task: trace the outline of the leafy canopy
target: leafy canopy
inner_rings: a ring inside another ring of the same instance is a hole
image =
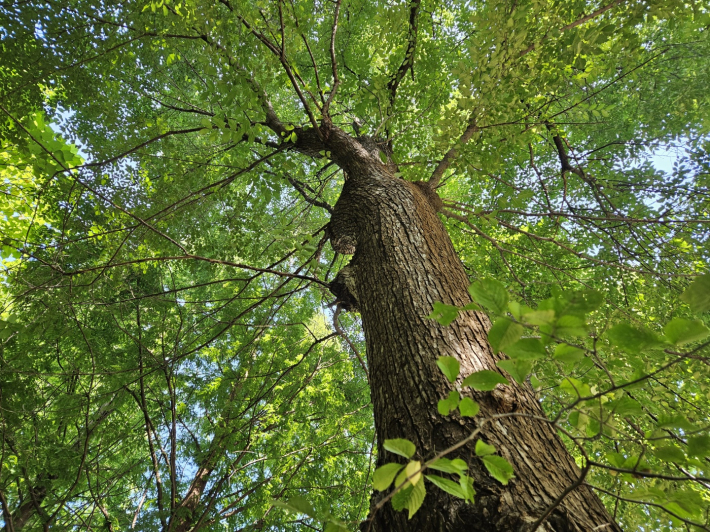
[[[707,277],[692,278],[707,271],[709,18],[707,2],[618,0],[610,3],[582,1],[257,1],[56,1],[0,4],[0,130],[2,306],[0,491],[6,523],[62,527],[157,530],[170,527],[305,529],[325,521],[328,530],[353,529],[366,515],[371,478],[373,431],[358,318],[330,308],[327,284],[344,262],[327,247],[324,228],[345,179],[326,150],[304,154],[298,143],[325,118],[350,133],[371,136],[400,179],[430,181],[444,200],[443,218],[473,282],[467,310],[435,303],[431,317],[449,323],[461,311],[482,308],[497,318],[488,340],[508,355],[499,372],[472,374],[438,404],[440,415],[477,415],[465,387],[488,391],[512,380],[531,382],[591,483],[626,529],[707,529],[708,427]],[[425,495],[425,481],[467,501],[476,498],[466,465],[419,455],[402,442],[390,445],[416,465],[374,471],[374,488],[400,487],[391,503],[413,514]],[[481,444],[479,458],[497,481],[506,482],[515,474],[505,460]],[[455,382],[460,368],[445,359],[439,366]]]

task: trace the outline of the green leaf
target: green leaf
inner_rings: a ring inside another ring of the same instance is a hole
[[[641,471],[648,470],[649,466],[647,461],[645,457],[638,454],[633,454],[626,458],[620,468],[630,470]]]
[[[473,504],[476,492],[473,485],[474,481],[472,477],[465,475],[461,475],[460,479],[459,484],[466,496],[466,500],[467,500]]]
[[[553,358],[561,362],[566,366],[569,367],[575,364],[584,358],[584,350],[565,344],[558,344],[555,349],[555,352]]]
[[[496,450],[495,446],[486,443],[482,440],[477,440],[475,447],[475,454],[480,457],[495,454]]]
[[[443,416],[449,415],[450,412],[456,409],[459,404],[460,394],[455,390],[451,390],[449,394],[446,399],[439,400],[437,404],[437,408],[439,413]]]
[[[688,320],[679,318],[675,318],[665,326],[664,331],[666,338],[675,345],[680,345],[704,339],[710,332],[710,330],[701,322],[697,320]]]
[[[614,452],[608,452],[605,456],[610,465],[617,468],[622,468],[626,458],[623,454]]]
[[[410,494],[407,504],[408,514],[408,518],[411,519],[415,513],[419,510],[425,498],[426,492],[425,485],[425,481],[420,481],[415,484]]]
[[[398,472],[405,466],[395,463],[388,463],[376,469],[373,475],[373,488],[379,491],[383,491],[389,488]]]
[[[587,332],[586,329],[586,324],[584,318],[576,315],[563,315],[558,318],[554,324],[555,328],[554,330],[557,337],[574,337],[585,336]]]
[[[478,403],[467,397],[464,397],[459,404],[459,411],[461,415],[465,417],[474,417],[479,413],[480,407]]]
[[[534,311],[526,312],[522,313],[521,320],[527,324],[534,325],[547,325],[551,324],[554,320],[555,316],[555,310],[532,310]]]
[[[467,499],[467,494],[465,490],[457,483],[451,480],[435,475],[425,475],[425,478],[444,491],[450,494],[465,500]]]
[[[469,386],[475,390],[484,391],[489,391],[494,389],[497,384],[502,384],[506,385],[510,383],[508,380],[496,371],[488,370],[482,370],[468,376],[462,383],[463,386]]]
[[[680,414],[668,414],[659,416],[657,424],[658,428],[675,428],[687,431],[693,431],[697,430],[697,427],[688,421],[686,417]]]
[[[421,477],[421,473],[419,472],[421,468],[421,462],[417,461],[410,461],[402,471],[397,476],[395,480],[395,487],[398,487],[406,481],[409,484],[414,484],[418,483]]]
[[[680,297],[681,300],[687,303],[693,312],[705,312],[710,310],[710,274],[695,277],[695,279]]]
[[[435,320],[443,326],[447,326],[457,318],[459,309],[457,307],[450,305],[446,305],[440,302],[435,302],[433,306],[433,311],[426,317]]]
[[[698,457],[705,457],[710,456],[710,435],[700,435],[698,436],[689,437],[688,442],[687,451],[689,456]]]
[[[495,354],[503,350],[508,346],[516,342],[520,337],[524,331],[523,327],[507,318],[503,317],[496,320],[488,333],[488,340]]]
[[[681,449],[674,445],[669,445],[657,449],[652,452],[658,459],[668,462],[684,463],[686,461],[686,457]]]
[[[437,470],[448,473],[458,474],[468,470],[468,466],[463,460],[459,459],[455,459],[451,460],[446,458],[441,458],[428,465],[429,468]]]
[[[415,487],[410,484],[404,488],[395,493],[391,501],[393,507],[396,511],[400,511],[406,508],[412,491]]]
[[[493,477],[504,485],[507,485],[510,479],[514,478],[514,473],[511,464],[503,457],[492,455],[482,457],[483,462],[489,472]]]
[[[386,439],[383,444],[384,448],[389,451],[409,459],[415,454],[416,448],[414,444],[408,440],[404,439]]]
[[[505,349],[505,353],[512,359],[530,360],[534,360],[542,358],[547,354],[540,340],[532,338],[524,338],[519,340]]]
[[[487,278],[482,280],[477,281],[470,285],[468,289],[471,296],[474,301],[491,310],[498,314],[504,314],[508,301],[508,294],[503,284],[493,279]]]
[[[566,301],[563,305],[564,309],[561,313],[568,314],[585,315],[599,308],[604,300],[603,294],[595,290],[581,290],[583,291],[567,292],[563,296]]]
[[[405,508],[409,510],[409,520],[414,515],[421,506],[425,497],[426,493],[423,480],[414,485],[408,483],[406,487],[398,491],[392,498],[392,505],[395,510],[400,511],[405,509]]]
[[[636,328],[624,323],[621,323],[608,330],[606,334],[613,346],[615,346],[632,353],[637,353],[647,348],[661,346],[663,345],[661,340],[653,333],[649,331]]]
[[[460,471],[467,471],[468,469],[468,464],[463,460],[459,458],[456,458],[451,460],[451,464],[455,467],[459,468]]]
[[[663,506],[677,515],[690,519],[697,519],[702,517],[707,505],[701,495],[693,490],[685,489],[683,490],[671,491],[665,494],[665,500]]]
[[[444,356],[438,358],[436,362],[440,369],[451,383],[455,382],[459,374],[460,369],[460,365],[459,361],[455,358],[450,356]]]
[[[520,360],[502,360],[497,362],[496,365],[507,372],[519,383],[524,383],[526,378],[532,370],[532,361],[524,360],[518,359]]]
[[[640,404],[635,400],[630,397],[625,395],[619,399],[611,402],[607,404],[607,407],[617,414],[623,416],[635,416],[643,414],[643,410]]]
[[[287,501],[277,500],[272,501],[273,505],[294,513],[301,513],[313,518],[317,518],[317,513],[311,504],[303,497],[296,495],[289,498]]]
[[[590,386],[583,382],[577,379],[570,377],[563,380],[560,384],[560,389],[565,392],[573,396],[580,397],[587,397],[593,394],[591,392]]]
[[[339,523],[337,523],[332,521],[328,521],[325,527],[324,532],[349,532],[349,529],[345,526]]]

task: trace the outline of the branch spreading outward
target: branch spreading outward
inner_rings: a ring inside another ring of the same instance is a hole
[[[446,153],[433,172],[428,182],[432,189],[438,187],[445,172],[458,155],[460,148],[468,142],[474,134],[480,130],[476,123],[475,118],[471,118],[468,126],[456,144]]]
[[[435,169],[429,180],[429,184],[433,189],[438,187],[444,174],[458,155],[460,148],[469,141],[473,134],[481,129],[476,124],[476,118],[472,116],[466,129],[456,144],[444,156]],[[407,53],[412,52],[411,57],[407,56],[398,74],[396,83],[390,82],[391,99],[393,100],[398,83],[411,65],[408,61],[413,62],[414,47],[416,43],[416,11],[419,6],[413,3],[410,14],[410,41]],[[614,8],[626,0],[615,0],[609,4],[598,9],[588,15],[583,16],[575,21],[562,27],[557,30],[561,33],[582,25]],[[533,51],[548,38],[549,32],[538,42],[532,44],[520,53],[518,57],[522,57]]]

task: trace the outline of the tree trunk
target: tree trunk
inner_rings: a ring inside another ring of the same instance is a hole
[[[484,369],[497,371],[496,362],[502,357],[493,353],[487,341],[488,317],[479,312],[464,312],[447,328],[428,318],[435,301],[461,306],[470,302],[468,277],[436,212],[442,203],[426,183],[413,183],[400,180],[370,152],[341,131],[334,129],[326,142],[347,177],[330,224],[331,242],[338,253],[355,253],[350,263],[336,278],[334,293],[361,312],[366,342],[378,448],[378,466],[398,458],[383,449],[384,439],[407,438],[417,446],[417,459],[424,460],[470,435],[480,420],[494,414],[513,412],[543,417],[543,413],[530,387],[513,383],[490,392],[472,392],[471,397],[480,404],[481,413],[474,418],[462,418],[457,413],[441,417],[436,405],[453,388],[435,364],[439,356],[454,356],[460,361],[462,377]],[[429,484],[423,505],[410,521],[406,512],[395,512],[389,502],[374,512],[381,495],[372,496],[370,517],[360,527],[374,532],[413,531],[426,532],[530,530],[539,517],[581,474],[553,427],[543,421],[515,415],[485,424],[481,437],[512,464],[516,476],[506,487],[492,478],[475,454],[473,442],[452,455],[467,461],[477,494],[474,504],[466,503]],[[537,530],[557,531],[619,531],[596,495],[584,483],[566,496]]]

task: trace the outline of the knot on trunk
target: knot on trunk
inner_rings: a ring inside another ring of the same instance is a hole
[[[341,254],[348,255],[352,255],[355,253],[357,242],[353,235],[343,235],[339,237],[331,236],[330,240],[333,250]]]
[[[339,305],[344,311],[353,311],[357,312],[359,308],[358,304],[357,287],[354,273],[353,266],[349,265],[339,271],[334,280],[330,283],[329,288],[331,292],[336,298],[335,304]]]

